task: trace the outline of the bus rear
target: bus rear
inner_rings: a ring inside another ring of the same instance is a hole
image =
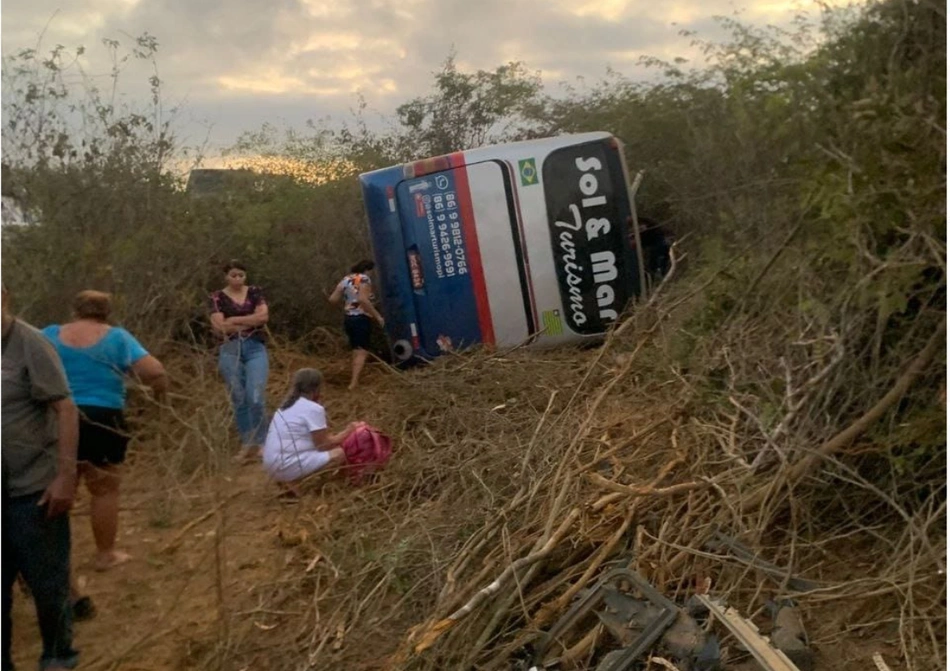
[[[604,334],[637,291],[637,265],[630,234],[631,206],[620,142],[607,133],[590,133],[476,149],[379,170],[360,176],[380,285],[379,293],[395,357],[399,360],[429,359],[445,352],[480,345],[516,346],[527,341],[539,345],[564,344]]]

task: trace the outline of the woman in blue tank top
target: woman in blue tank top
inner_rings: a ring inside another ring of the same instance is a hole
[[[91,495],[90,518],[97,550],[95,569],[106,570],[129,559],[128,555],[115,549],[119,507],[120,466],[124,461],[129,435],[124,416],[125,398],[125,376],[131,374],[150,386],[157,395],[163,394],[167,386],[167,378],[162,364],[147,352],[137,340],[124,328],[112,326],[107,322],[111,311],[111,296],[106,293],[88,290],[78,293],[74,303],[75,320],[63,325],[50,325],[42,331],[55,347],[62,361],[73,398],[80,411],[80,429],[78,451],[79,473]]]

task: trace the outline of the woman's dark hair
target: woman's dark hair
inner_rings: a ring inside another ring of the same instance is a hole
[[[373,270],[375,267],[375,262],[368,259],[364,259],[351,266],[350,271],[352,273],[364,273]]]
[[[232,259],[223,265],[223,273],[227,274],[233,269],[237,269],[242,271],[246,273],[247,270],[244,264],[237,260]]]
[[[319,370],[311,368],[303,368],[298,370],[295,374],[283,401],[280,406],[281,411],[288,409],[303,396],[311,394],[322,386],[323,376]]]

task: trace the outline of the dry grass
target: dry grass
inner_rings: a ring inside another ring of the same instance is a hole
[[[873,384],[855,385],[867,372],[855,363],[847,330],[833,335],[805,331],[777,314],[731,314],[697,342],[688,370],[673,353],[710,282],[665,287],[611,334],[604,346],[585,350],[481,352],[445,357],[427,367],[404,372],[375,364],[361,393],[345,393],[349,361],[335,339],[320,330],[307,342],[272,346],[269,398],[276,403],[295,369],[305,365],[323,368],[331,425],[366,419],[394,436],[393,462],[368,485],[354,489],[344,478],[322,475],[308,481],[300,504],[283,506],[259,469],[233,466],[229,405],[210,352],[168,348],[162,354],[174,376],[173,393],[162,407],[137,394],[133,401],[137,431],[126,492],[123,540],[142,561],[122,569],[96,597],[103,607],[99,619],[79,630],[89,669],[217,668],[222,669],[517,669],[537,640],[609,566],[632,566],[669,597],[682,602],[703,583],[768,630],[765,601],[792,595],[801,607],[822,668],[866,669],[873,652],[906,669],[932,669],[945,663],[945,450],[917,457],[910,472],[892,452],[912,425],[919,436],[945,430],[945,412],[929,392],[946,381],[937,364],[945,339],[944,322],[922,312],[903,355],[878,368]],[[564,666],[594,664],[611,646],[598,632],[577,631],[560,652]],[[786,573],[768,575],[705,543],[716,529],[725,530]],[[817,586],[804,594],[789,589],[791,576],[805,577]],[[726,644],[726,667],[745,661],[741,650]],[[892,436],[880,426],[905,427]]]
[[[607,566],[633,566],[669,597],[682,601],[708,577],[713,591],[765,626],[765,599],[794,595],[825,668],[868,668],[870,653],[881,650],[893,664],[921,670],[943,664],[945,619],[945,492],[940,482],[923,482],[912,499],[905,494],[906,474],[870,479],[859,461],[877,450],[854,428],[888,396],[886,390],[843,424],[807,444],[796,440],[807,413],[787,418],[785,435],[765,432],[736,405],[712,402],[694,376],[663,369],[664,348],[682,297],[661,300],[618,329],[603,348],[581,351],[479,353],[443,359],[426,368],[402,373],[376,365],[362,394],[346,395],[346,355],[325,345],[319,358],[278,346],[273,352],[270,397],[276,401],[293,370],[302,365],[322,366],[328,377],[327,405],[332,421],[367,419],[395,436],[393,463],[372,483],[359,489],[326,475],[309,482],[303,502],[283,508],[258,472],[237,471],[229,463],[228,406],[209,355],[170,355],[177,383],[169,408],[139,405],[140,444],[133,467],[144,515],[165,536],[153,556],[167,568],[171,606],[120,652],[101,655],[89,668],[167,668],[129,663],[154,656],[161,646],[177,668],[507,669]],[[715,527],[733,534],[768,560],[818,584],[811,592],[793,594],[785,583],[704,546]],[[933,344],[904,364],[891,389],[913,385],[934,355]],[[783,458],[759,472],[750,467],[762,450],[775,448]],[[595,659],[606,650],[602,642],[572,651],[574,658]],[[742,653],[731,646],[728,663],[742,661]],[[808,395],[828,392],[820,381]]]

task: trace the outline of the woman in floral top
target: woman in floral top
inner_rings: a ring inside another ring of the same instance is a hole
[[[384,319],[372,304],[371,280],[366,273],[376,267],[372,260],[363,260],[351,267],[351,272],[340,281],[329,298],[331,303],[344,305],[344,329],[347,335],[352,352],[352,366],[351,381],[348,388],[352,390],[356,388],[368,354],[373,319],[384,327]]]
[[[232,261],[224,266],[226,285],[223,289],[213,292],[210,297],[211,324],[215,332],[222,340],[218,356],[219,371],[227,384],[242,448],[238,460],[249,461],[258,458],[266,437],[267,425],[265,414],[266,386],[269,369],[265,328],[269,317],[267,304],[261,287],[246,285],[246,267],[238,261]]]

